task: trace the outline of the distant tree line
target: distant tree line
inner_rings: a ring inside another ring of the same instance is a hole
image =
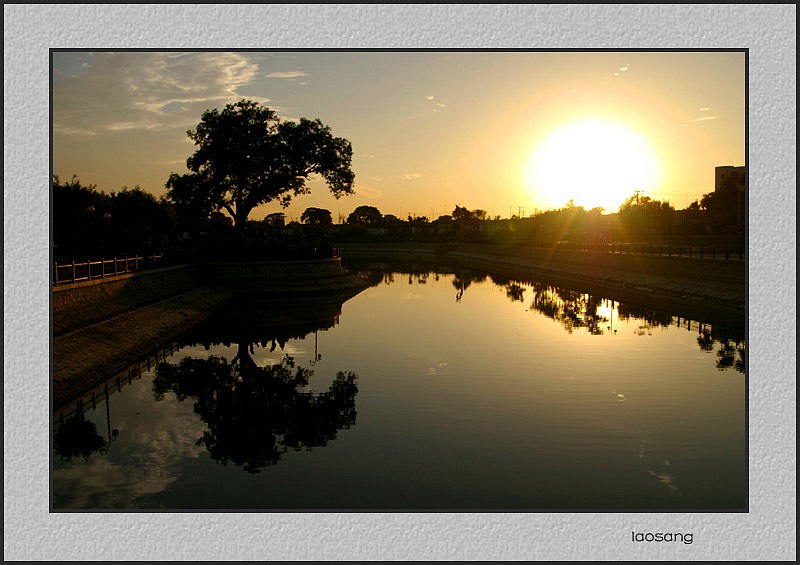
[[[52,227],[55,258],[74,259],[84,257],[115,256],[160,253],[168,242],[176,237],[177,226],[174,208],[162,199],[158,199],[138,186],[131,188],[123,187],[117,192],[106,193],[98,190],[96,185],[84,184],[74,175],[70,181],[62,182],[58,176],[54,176],[52,182],[52,204],[53,214]]]
[[[667,202],[636,194],[627,199],[616,214],[604,215],[600,208],[586,209],[569,202],[563,208],[538,212],[528,217],[490,218],[484,209],[469,209],[456,203],[452,212],[432,220],[425,216],[408,215],[405,219],[381,212],[377,207],[361,205],[335,223],[331,210],[309,206],[297,220],[288,221],[284,212],[269,213],[261,220],[246,220],[247,240],[238,239],[241,226],[237,229],[230,215],[217,210],[198,215],[189,207],[175,203],[166,195],[158,198],[136,186],[107,194],[91,184],[83,184],[75,176],[65,183],[54,175],[52,184],[54,252],[57,260],[159,253],[172,255],[184,261],[220,253],[230,257],[238,253],[244,257],[280,258],[326,254],[337,241],[414,241],[552,245],[560,242],[593,243],[669,241],[679,237],[701,237],[741,234],[739,203],[724,192],[710,193],[683,210],[677,210]]]

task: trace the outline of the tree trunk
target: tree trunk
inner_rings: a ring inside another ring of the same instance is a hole
[[[240,212],[238,209],[234,219],[234,225],[236,237],[238,243],[243,244],[246,240],[246,228],[247,218],[249,214],[249,210]]]

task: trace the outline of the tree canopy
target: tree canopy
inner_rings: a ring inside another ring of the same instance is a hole
[[[673,207],[667,201],[661,201],[636,193],[627,199],[620,207],[618,214],[620,222],[626,231],[629,238],[634,237],[660,235],[664,235],[668,233],[671,227]]]
[[[363,205],[358,207],[347,217],[347,224],[357,224],[376,225],[380,223],[383,217],[378,208],[371,206]]]
[[[204,112],[197,128],[186,133],[198,148],[186,161],[190,173],[182,175],[172,173],[166,183],[168,199],[204,217],[222,209],[230,215],[238,229],[243,229],[250,213],[255,207],[277,200],[285,207],[293,197],[311,192],[307,182],[314,174],[322,177],[336,198],[353,193],[354,174],[351,169],[352,147],[346,139],[333,136],[329,127],[318,120],[281,121],[273,110],[248,100],[226,105],[222,111],[215,109]]]
[[[308,207],[301,215],[300,219],[304,224],[324,226],[329,226],[333,224],[331,212],[329,210],[315,207]]]
[[[96,256],[160,252],[174,230],[175,219],[168,205],[137,186],[133,188],[123,187],[119,191],[108,194],[98,190],[95,184],[82,184],[75,175],[70,181],[64,182],[54,175],[52,181],[52,193],[54,214],[53,223],[53,241],[57,257],[63,260],[83,255]]]

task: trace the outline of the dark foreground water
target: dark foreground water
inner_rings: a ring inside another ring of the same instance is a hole
[[[747,482],[745,348],[743,328],[678,317],[532,281],[514,281],[456,267],[353,262],[349,267],[374,285],[352,298],[295,300],[290,304],[248,299],[179,340],[176,352],[129,383],[114,381],[111,397],[53,424],[52,508],[182,509],[475,510],[745,510]]]

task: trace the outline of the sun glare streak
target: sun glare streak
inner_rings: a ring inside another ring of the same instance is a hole
[[[535,198],[543,204],[542,208],[559,208],[572,199],[574,204],[589,209],[601,206],[607,213],[616,211],[621,203],[637,190],[652,191],[660,182],[660,166],[657,158],[646,140],[631,129],[613,122],[596,119],[590,119],[569,124],[553,132],[538,145],[528,163],[526,171],[526,181]]]

